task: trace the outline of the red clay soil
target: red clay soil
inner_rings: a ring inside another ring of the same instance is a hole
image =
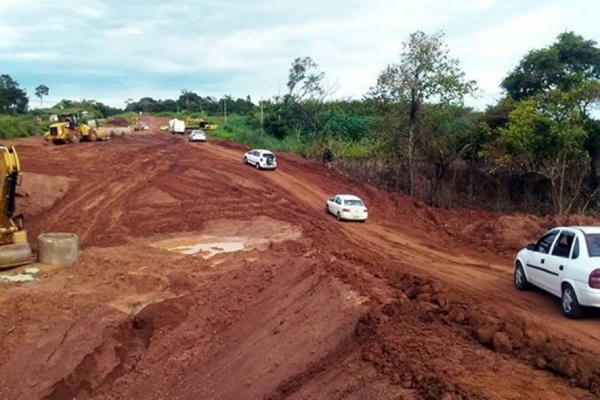
[[[0,399],[454,399],[591,399],[600,396],[600,334],[596,317],[574,322],[563,317],[556,299],[536,291],[518,293],[511,282],[513,253],[555,223],[569,222],[522,215],[498,215],[475,211],[444,212],[399,195],[385,194],[328,168],[293,155],[280,154],[278,171],[259,171],[242,164],[243,146],[210,138],[207,143],[189,143],[185,137],[157,131],[164,119],[144,118],[155,134],[118,136],[106,142],[54,146],[37,137],[2,143],[16,145],[24,172],[16,207],[24,213],[31,246],[37,248],[36,236],[43,232],[71,232],[79,235],[80,255],[77,264],[64,268],[35,264],[41,271],[36,282],[0,284]],[[339,192],[353,192],[367,201],[371,214],[366,224],[340,223],[324,212],[325,199]]]

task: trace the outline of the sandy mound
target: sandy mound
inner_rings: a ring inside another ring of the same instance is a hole
[[[60,199],[68,192],[69,188],[77,179],[61,176],[40,174],[29,172],[22,172],[22,181],[21,186],[17,188],[17,213],[21,212],[30,218],[48,209]]]

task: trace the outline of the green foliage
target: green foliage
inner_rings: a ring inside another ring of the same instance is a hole
[[[70,113],[80,114],[85,111],[92,114],[92,118],[98,119],[107,118],[118,114],[123,111],[93,100],[88,100],[84,99],[79,101],[75,101],[64,99],[46,111],[47,115],[56,114],[58,115],[63,114],[72,114]]]
[[[342,141],[349,142],[358,142],[364,139],[368,136],[371,126],[373,122],[373,118],[369,118],[357,116],[353,116],[344,114],[330,113],[329,123],[326,127],[326,135],[332,136]]]
[[[249,95],[244,99],[239,98],[234,100],[231,96],[226,95],[219,99],[209,96],[203,97],[192,91],[187,89],[181,89],[181,95],[176,99],[156,100],[150,97],[144,97],[137,101],[130,99],[126,101],[126,111],[136,112],[151,113],[163,115],[173,115],[184,111],[188,115],[191,113],[202,116],[228,113],[244,115],[251,114],[256,108]]]
[[[583,81],[600,81],[600,50],[596,46],[596,42],[592,40],[587,40],[573,32],[566,32],[559,35],[556,42],[546,48],[530,50],[512,72],[502,81],[501,85],[511,97],[518,101],[535,95],[544,92],[557,89],[565,92],[570,91],[580,86]]]
[[[339,137],[325,136],[317,140],[313,140],[307,136],[287,135],[280,139],[265,133],[261,133],[255,119],[247,116],[232,115],[227,117],[227,123],[223,125],[216,131],[211,131],[210,135],[220,138],[238,142],[254,148],[266,148],[274,151],[293,152],[305,157],[326,160],[341,157],[368,157],[374,154],[374,146],[370,139],[364,137],[357,141],[347,141]]]
[[[278,139],[283,139],[283,138],[292,134],[291,126],[287,118],[282,118],[282,116],[276,113],[268,113],[264,118],[263,124],[263,128],[265,133]],[[260,121],[255,120],[257,123],[257,128],[260,128]]]
[[[254,148],[266,148],[274,151],[291,152],[300,152],[301,143],[296,138],[289,136],[282,139],[278,139],[272,136],[262,133],[257,129],[252,127],[252,120],[248,117],[235,114],[227,117],[227,123],[221,126],[215,131],[209,131],[209,135],[223,139],[235,141]]]
[[[418,30],[409,36],[408,42],[403,43],[404,49],[400,56],[399,63],[390,65],[379,75],[376,86],[370,90],[369,96],[384,105],[389,104],[400,104],[399,110],[407,113],[405,119],[400,121],[408,124],[403,127],[391,126],[386,130],[398,136],[390,139],[389,143],[406,145],[406,152],[409,168],[409,196],[414,194],[416,171],[415,157],[418,155],[417,146],[434,146],[430,148],[421,147],[421,154],[437,155],[439,144],[439,137],[430,134],[428,138],[423,138],[420,133],[423,114],[422,108],[427,102],[436,101],[445,105],[462,105],[464,96],[476,90],[475,81],[465,79],[465,73],[461,70],[458,59],[450,58],[448,47],[443,41],[443,33],[439,32],[429,36]],[[445,153],[443,164],[449,164]],[[408,139],[404,141],[405,133]],[[441,174],[445,173],[445,166]],[[401,153],[396,150],[395,154]]]
[[[443,41],[444,33],[440,32],[428,36],[419,30],[409,36],[408,42],[403,43],[403,51],[397,64],[389,65],[378,77],[377,85],[370,90],[370,96],[385,102],[400,102],[421,103],[430,100],[437,100],[444,103],[461,103],[464,96],[476,90],[476,82],[472,80],[466,80],[458,60],[450,57],[448,47]]]
[[[310,57],[306,56],[302,58],[298,57],[292,63],[289,73],[287,85],[290,94],[295,101],[300,101],[307,98],[314,99],[319,97],[324,93],[324,89],[322,83],[325,73],[321,71],[315,71],[319,67]]]
[[[42,84],[35,88],[35,96],[39,98],[40,100],[40,106],[41,108],[43,103],[42,100],[43,96],[47,96],[49,93],[49,88],[45,85]]]
[[[510,113],[508,127],[501,129],[501,138],[508,147],[509,160],[514,160],[522,164],[526,164],[529,170],[537,170],[562,161],[578,161],[585,157],[584,144],[588,135],[580,120],[578,111],[572,108],[566,113],[565,106],[568,102],[568,95],[563,93],[555,93],[544,101],[533,99],[524,100],[519,103],[514,111]]]
[[[28,108],[29,99],[28,99],[26,91],[20,88],[18,83],[9,75],[4,74],[0,76],[0,114],[22,114],[26,112]]]
[[[23,115],[23,116],[0,115],[0,138],[4,139],[8,139],[20,137],[25,137],[42,134],[49,129],[50,122],[43,122],[33,117]]]
[[[428,160],[437,165],[448,165],[456,159],[465,158],[467,154],[472,156],[481,140],[478,128],[479,116],[470,110],[461,107],[442,104],[427,107],[424,116],[424,120],[419,149],[421,154]]]

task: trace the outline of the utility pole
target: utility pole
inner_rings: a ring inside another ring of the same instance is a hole
[[[226,99],[225,97],[223,98],[224,102],[224,124],[227,124],[227,110],[226,103]]]
[[[260,117],[261,129],[261,133],[264,134],[264,127],[263,129],[264,122],[264,118],[263,101],[261,96],[260,105]]]

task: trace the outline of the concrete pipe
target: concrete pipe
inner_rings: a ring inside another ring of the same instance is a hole
[[[38,236],[38,262],[45,264],[57,266],[67,266],[75,263],[78,258],[78,236],[71,233],[43,233]]]
[[[90,128],[94,129],[98,128],[98,126],[96,122],[96,120],[89,120],[87,124]]]

